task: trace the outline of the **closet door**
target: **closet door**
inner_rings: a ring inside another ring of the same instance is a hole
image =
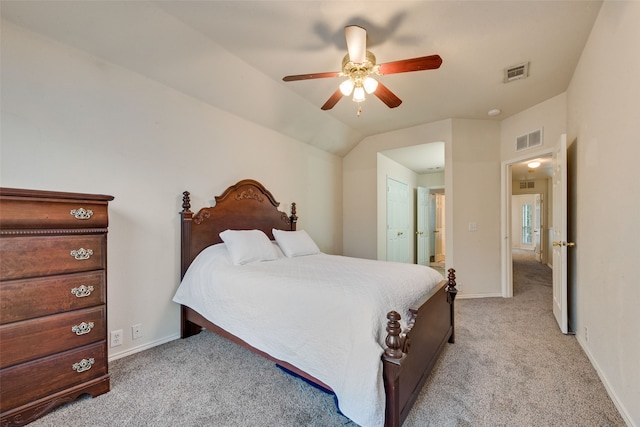
[[[408,185],[389,177],[387,179],[387,260],[390,261],[409,263],[409,241],[408,237],[409,231],[409,214]]]

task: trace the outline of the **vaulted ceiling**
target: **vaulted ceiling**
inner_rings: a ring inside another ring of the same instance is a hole
[[[1,1],[2,18],[138,73],[204,102],[339,156],[347,153],[366,136],[450,118],[503,120],[566,90],[601,5],[601,1],[397,1],[29,1]],[[367,29],[368,47],[381,63],[439,53],[444,61],[439,69],[383,76],[379,79],[404,102],[393,110],[371,95],[363,102],[360,117],[356,114],[358,105],[345,96],[330,112],[319,109],[342,81],[341,77],[283,83],[284,75],[339,71],[346,51],[344,27],[354,23]],[[507,83],[503,82],[506,67],[529,62],[529,77]],[[488,116],[489,109],[501,109],[497,116]]]

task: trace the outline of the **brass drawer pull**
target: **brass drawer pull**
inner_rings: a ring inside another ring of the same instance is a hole
[[[79,362],[73,364],[72,367],[73,370],[78,372],[79,373],[84,372],[89,370],[95,362],[94,358],[89,358],[91,359],[83,359]]]
[[[82,335],[86,334],[90,332],[94,326],[94,322],[87,322],[89,323],[82,322],[82,323],[78,325],[74,325],[71,329],[71,331],[75,333],[77,335]]]
[[[70,214],[74,216],[74,218],[81,220],[85,220],[90,219],[93,214],[93,210],[83,209],[85,208],[81,208],[77,209],[71,209]]]
[[[90,295],[94,290],[94,287],[90,285],[89,286],[81,285],[80,287],[74,288],[71,289],[71,293],[77,297],[78,298],[86,297]]]
[[[90,258],[93,254],[93,251],[90,249],[79,248],[81,249],[73,250],[70,253],[71,257],[72,256],[77,260],[86,260]]]

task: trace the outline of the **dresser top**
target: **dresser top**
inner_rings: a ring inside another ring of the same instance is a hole
[[[35,198],[60,199],[75,200],[100,201],[110,201],[114,199],[114,197],[109,195],[91,194],[66,192],[39,190],[24,189],[8,188],[0,187],[0,197],[12,197]]]

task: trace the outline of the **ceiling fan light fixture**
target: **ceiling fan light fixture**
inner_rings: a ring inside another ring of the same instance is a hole
[[[369,76],[367,76],[364,80],[363,82],[363,86],[366,92],[366,93],[371,94],[376,90],[378,85],[378,81],[375,79]]]
[[[339,87],[341,92],[344,96],[349,96],[353,92],[355,84],[351,78],[349,78],[341,83]]]
[[[347,53],[342,60],[342,70],[337,72],[309,73],[310,74],[291,75],[283,77],[283,81],[288,82],[304,80],[339,77],[346,77],[348,80],[342,82],[321,108],[326,111],[332,109],[342,97],[351,96],[354,102],[360,103],[365,101],[366,94],[373,94],[389,108],[396,108],[403,102],[383,84],[370,76],[376,76],[426,70],[438,69],[442,63],[442,58],[438,55],[432,55],[401,60],[378,64],[374,54],[367,50],[367,33],[365,29],[356,25],[350,25],[345,28],[345,36],[347,47]]]

